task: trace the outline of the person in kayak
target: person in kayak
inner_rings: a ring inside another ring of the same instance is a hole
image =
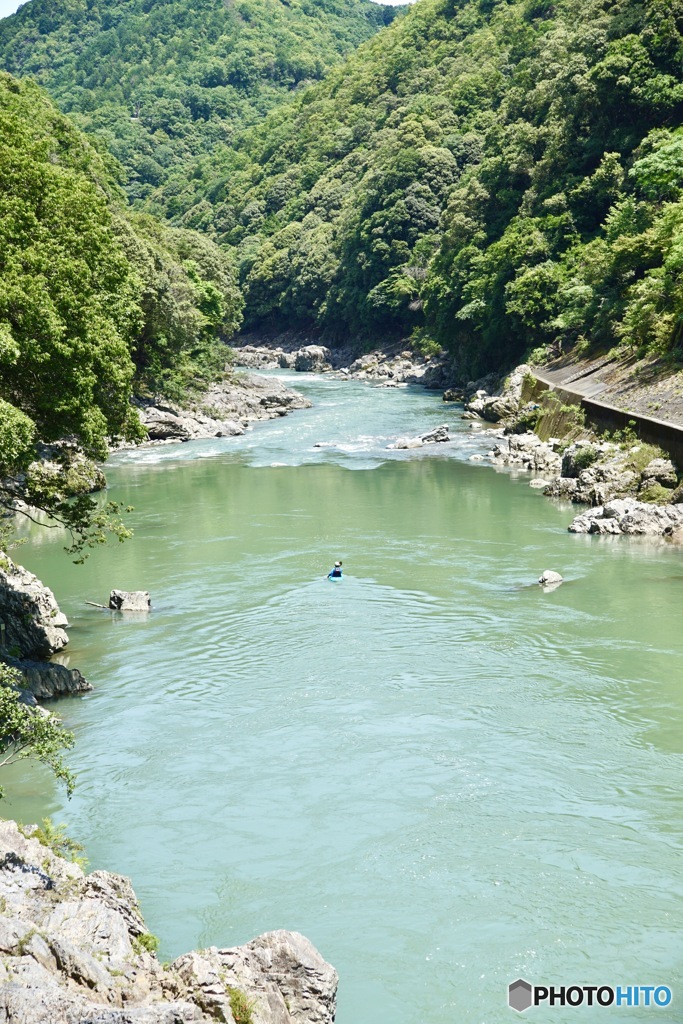
[[[337,561],[334,566],[332,570],[328,574],[328,578],[342,578],[342,561]]]

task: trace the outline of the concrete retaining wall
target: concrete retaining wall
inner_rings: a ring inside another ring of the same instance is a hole
[[[588,422],[598,431],[623,429],[632,422],[634,431],[643,441],[660,446],[669,454],[679,467],[683,467],[683,427],[672,423],[619,408],[584,396],[568,387],[560,386],[545,378],[541,372],[535,372],[534,376],[544,390],[553,390],[564,403],[578,405],[585,410]]]

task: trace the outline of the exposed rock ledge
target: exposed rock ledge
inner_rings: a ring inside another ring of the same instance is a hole
[[[45,662],[30,660],[18,660],[4,655],[3,660],[12,667],[16,668],[22,676],[22,689],[38,700],[48,700],[60,696],[88,692],[94,689],[78,669],[71,669],[61,664],[54,662]]]
[[[60,610],[52,592],[38,578],[23,567],[14,563],[6,554],[0,551],[0,658],[22,673],[24,691],[39,699],[50,699],[58,695],[85,692],[93,689],[79,671],[59,664],[40,660],[62,650],[68,642],[66,617]]]
[[[280,368],[285,369],[293,369],[300,372],[324,372],[332,369],[332,353],[327,347],[316,344],[308,344],[293,350],[288,350],[279,346],[273,347],[253,345],[249,344],[234,350],[236,358],[239,365],[247,368],[270,369]]]
[[[683,529],[683,505],[654,505],[629,498],[615,500],[603,506],[591,509],[575,517],[568,529],[574,533],[605,534],[617,534],[670,537],[680,540],[679,530]]]
[[[453,376],[453,368],[449,358],[443,353],[434,357],[426,357],[401,343],[392,345],[358,356],[356,351],[348,349],[331,349],[318,344],[306,344],[300,347],[290,341],[284,345],[272,344],[245,344],[234,349],[236,362],[241,366],[263,369],[285,368],[308,372],[323,372],[334,370],[342,377],[369,381],[388,387],[394,387],[400,384],[421,384],[429,388],[440,389],[446,386]]]
[[[64,628],[67,624],[66,616],[61,613],[53,594],[36,576],[21,566],[16,564],[5,554],[0,551],[0,621],[4,626],[4,639],[0,635],[0,647],[20,658],[45,658],[61,650],[69,641]]]
[[[219,1021],[235,1024],[229,1000],[236,989],[251,1003],[253,1024],[333,1024],[338,975],[306,938],[296,933],[277,931],[260,936],[244,946],[227,949],[210,948],[185,954],[165,967],[147,949],[149,937],[133,890],[127,878],[99,870],[85,876],[80,867],[57,856],[35,838],[24,836],[13,821],[0,822],[0,1024],[200,1024]]]
[[[184,407],[168,402],[139,401],[138,408],[140,418],[147,431],[151,442],[175,442],[204,438],[241,435],[249,422],[282,417],[291,410],[310,407],[311,403],[307,398],[288,388],[280,380],[249,374],[238,374],[225,381],[211,385],[200,401],[189,407]]]

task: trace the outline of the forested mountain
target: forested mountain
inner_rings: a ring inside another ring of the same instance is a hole
[[[108,165],[38,87],[0,72],[0,510],[14,507],[18,496],[37,507],[61,510],[79,530],[89,520],[77,517],[89,508],[68,506],[43,480],[7,485],[6,477],[25,469],[34,456],[36,440],[50,441],[71,435],[90,456],[105,456],[107,435],[135,436],[140,430],[129,403],[133,390],[151,386],[180,387],[225,363],[223,339],[233,333],[240,321],[241,299],[229,256],[208,239],[186,230],[161,227],[147,217],[131,215],[111,179]]]
[[[254,122],[306,84],[324,77],[325,72],[394,17],[395,9],[363,0],[32,0],[0,24],[0,66],[18,77],[30,76],[47,89],[63,111],[70,113],[78,126],[100,138],[127,170],[125,186],[129,196],[149,211],[178,218],[199,200],[211,198],[197,175],[197,160],[209,153],[218,161],[242,128]]]
[[[626,344],[679,352],[682,344],[683,272],[683,161],[682,0],[420,0],[409,12],[364,46],[323,82],[252,129],[231,159],[214,169],[213,228],[222,242],[238,247],[250,326],[270,321],[318,325],[330,334],[381,336],[425,331],[460,354],[463,369],[473,372],[511,361],[533,344]]]
[[[134,171],[128,193],[181,226],[193,226],[235,253],[246,302],[247,325],[317,326],[330,338],[433,337],[457,353],[465,374],[515,361],[530,346],[617,345],[683,355],[683,128],[683,0],[422,0],[367,42],[319,84],[301,90],[246,130],[243,125],[296,85],[321,73],[348,44],[373,31],[384,12],[359,0],[242,0],[197,2],[134,0],[33,0],[0,27],[5,64],[43,80],[75,119],[99,133]],[[320,35],[307,36],[302,27],[334,25],[340,30],[328,61]]]

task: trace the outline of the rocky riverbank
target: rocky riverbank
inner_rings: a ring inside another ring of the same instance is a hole
[[[147,930],[133,889],[127,878],[101,870],[85,875],[81,867],[57,853],[49,844],[50,836],[38,829],[20,830],[14,821],[0,821],[0,1020],[4,1024],[216,1024],[333,1024],[338,975],[305,937],[282,930],[264,934],[244,946],[195,950],[163,966],[155,955],[156,940]],[[53,842],[64,844],[62,837],[53,835]]]
[[[366,380],[384,386],[398,386],[404,384],[420,384],[431,389],[439,390],[447,387],[452,378],[453,368],[444,352],[434,356],[426,356],[408,346],[403,342],[359,354],[355,348],[331,349],[318,343],[299,344],[302,339],[285,337],[263,344],[251,338],[233,349],[237,365],[250,368],[267,369],[283,368],[303,372],[333,372],[343,378]]]
[[[138,400],[136,404],[140,418],[150,441],[156,443],[185,441],[203,438],[242,435],[249,423],[284,416],[290,411],[310,407],[310,401],[278,380],[246,373],[233,373],[225,380],[211,385],[200,399],[182,406],[165,400]]]
[[[551,392],[546,392],[539,401],[530,400],[532,370],[523,364],[503,381],[496,382],[490,378],[470,384],[465,390],[465,417],[482,419],[500,425],[491,435],[493,443],[487,457],[492,464],[530,471],[534,477],[530,484],[549,496],[592,506],[591,511],[577,516],[568,528],[573,532],[660,536],[678,540],[683,519],[683,485],[678,467],[661,449],[641,441],[629,431],[617,433],[611,438],[597,437],[585,424],[577,407],[564,407]],[[548,427],[562,427],[566,436],[547,437]],[[537,425],[539,433],[525,428],[531,422]]]

